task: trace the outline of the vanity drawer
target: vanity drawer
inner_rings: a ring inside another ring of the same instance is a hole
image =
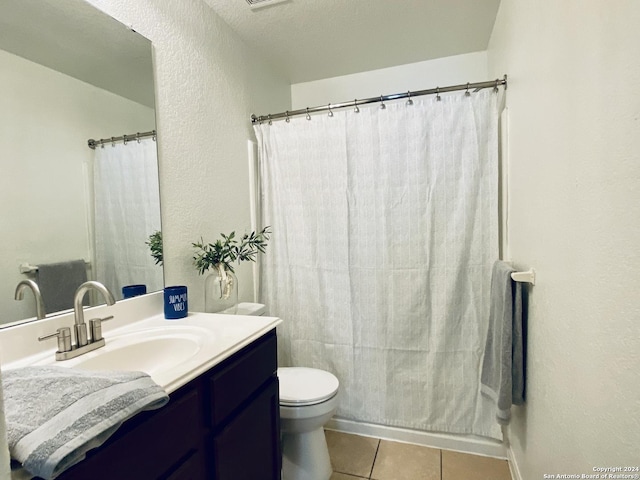
[[[257,341],[235,354],[218,368],[209,378],[210,402],[210,419],[212,427],[218,426],[236,409],[250,397],[276,373],[277,367],[277,343],[274,329]]]

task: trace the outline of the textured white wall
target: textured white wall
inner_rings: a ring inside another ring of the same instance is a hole
[[[153,129],[155,124],[154,110],[22,58],[0,50],[0,92],[10,92],[0,98],[0,126],[0,154],[2,170],[0,177],[0,216],[4,224],[0,254],[0,324],[35,316],[35,303],[30,292],[25,293],[24,301],[14,301],[14,291],[18,282],[26,278],[18,269],[19,264],[26,262],[31,264],[48,263],[82,258],[91,260],[87,223],[88,179],[82,167],[94,156],[86,143],[89,138],[99,138]]]
[[[640,440],[640,297],[637,283],[640,267],[640,63],[637,56],[640,43],[640,2],[560,1],[548,0],[533,2],[502,0],[488,52],[491,75],[508,73],[509,145],[509,254],[519,266],[536,268],[537,284],[530,289],[527,387],[526,406],[517,409],[508,433],[522,480],[538,480],[546,473],[592,473],[592,467],[638,465]]]
[[[383,95],[450,85],[488,80],[486,51],[454,56],[354,74],[295,84],[291,85],[292,99],[292,109],[297,109],[342,102]]]
[[[290,85],[242,43],[230,28],[201,0],[138,1],[118,0],[89,0],[96,6],[125,24],[130,26],[153,42],[156,79],[156,107],[159,136],[159,160],[163,233],[165,249],[164,271],[166,284],[186,284],[189,289],[189,308],[196,311],[204,309],[204,278],[199,276],[192,264],[192,243],[202,235],[206,241],[214,241],[220,233],[235,230],[242,233],[250,230],[249,189],[247,152],[247,139],[254,137],[249,119],[250,113],[290,109]],[[252,268],[245,264],[238,269],[241,300],[252,300]]]

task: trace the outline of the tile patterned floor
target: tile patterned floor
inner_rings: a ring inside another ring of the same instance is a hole
[[[455,452],[349,434],[327,430],[326,436],[334,472],[330,480],[356,480],[360,479],[381,480],[511,480],[507,461],[498,459]]]

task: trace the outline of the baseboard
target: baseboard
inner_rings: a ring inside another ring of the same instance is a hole
[[[326,429],[395,441],[416,444],[429,447],[455,451],[503,459],[507,459],[507,447],[501,442],[476,436],[459,435],[421,431],[353,421],[338,418],[334,418],[325,425]]]
[[[512,480],[522,480],[522,476],[519,469],[516,459],[513,453],[511,446],[507,450],[507,458]]]

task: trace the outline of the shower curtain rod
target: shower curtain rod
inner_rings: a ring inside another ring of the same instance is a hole
[[[156,130],[146,132],[120,136],[116,137],[112,137],[105,139],[95,140],[90,138],[87,143],[88,143],[89,148],[94,149],[99,145],[103,148],[105,143],[110,143],[115,146],[115,142],[123,141],[126,146],[127,141],[135,140],[139,141],[140,139],[148,137],[152,137],[155,142],[157,133]]]
[[[505,74],[503,78],[490,81],[472,83],[443,87],[439,87],[411,92],[401,93],[368,98],[360,100],[356,99],[352,101],[313,107],[273,114],[257,116],[252,114],[250,118],[252,123],[260,123],[264,121],[268,121],[300,115],[306,114],[310,119],[309,114],[318,112],[327,111],[331,112],[334,109],[353,107],[358,111],[358,106],[368,104],[406,98],[410,100],[412,97],[444,93],[456,91],[474,89],[474,92],[487,88],[502,86],[507,87],[507,75]]]

